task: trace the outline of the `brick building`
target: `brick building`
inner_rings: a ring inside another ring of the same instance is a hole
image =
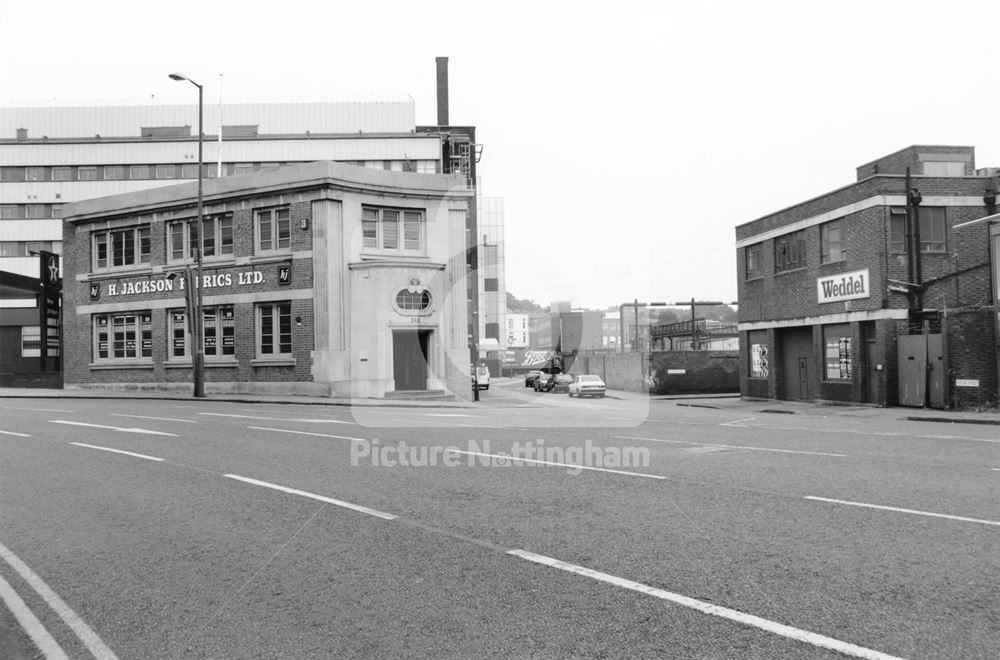
[[[858,167],[855,183],[736,227],[742,395],[755,398],[939,407],[960,407],[998,401],[998,340],[995,283],[991,280],[989,224],[968,222],[996,213],[997,169],[976,170],[973,147],[913,146]]]
[[[202,287],[206,391],[244,391],[379,398],[403,390],[435,390],[466,395],[469,389],[466,295],[465,234],[471,192],[462,176],[379,171],[326,161],[276,168],[270,172],[205,181],[204,199]],[[64,207],[64,387],[187,389],[192,385],[192,335],[187,321],[185,271],[194,265],[198,236],[196,183],[81,201]]]

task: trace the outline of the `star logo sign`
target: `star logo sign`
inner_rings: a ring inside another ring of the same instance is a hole
[[[48,272],[48,278],[50,282],[57,282],[59,278],[59,271],[58,262],[55,256],[49,257],[47,266]]]

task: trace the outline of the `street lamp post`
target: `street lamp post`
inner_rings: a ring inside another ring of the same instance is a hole
[[[203,86],[180,73],[173,73],[168,76],[175,81],[188,81],[198,89],[198,177],[197,200],[197,228],[198,242],[196,250],[196,278],[195,316],[193,326],[194,353],[193,358],[194,397],[205,398],[204,379],[204,327],[202,274],[203,260],[203,167]]]

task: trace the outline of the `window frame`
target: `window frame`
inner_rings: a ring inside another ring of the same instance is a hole
[[[92,315],[91,323],[92,331],[92,358],[94,364],[152,363],[152,313],[148,310],[135,310],[137,311],[112,312]],[[117,338],[117,327],[122,327],[122,340]],[[120,341],[122,345],[121,349],[117,348]],[[122,323],[117,323],[118,319],[122,319]],[[121,350],[122,355],[116,355]],[[105,323],[100,323],[103,318]]]
[[[846,222],[844,218],[840,218],[824,223],[819,226],[820,234],[820,264],[837,263],[842,262],[847,260],[846,232]],[[830,235],[834,229],[840,234],[835,242],[831,240]],[[832,255],[835,248],[838,254],[836,259]]]
[[[764,247],[764,242],[759,242],[751,245],[747,245],[744,249],[745,267],[745,280],[753,280],[763,277],[764,273],[763,259]]]
[[[292,252],[292,239],[291,210],[288,205],[254,210],[254,253],[258,255],[285,254]],[[286,225],[287,246],[281,247],[281,234],[282,224]],[[263,227],[267,225],[268,239],[269,244],[274,246],[264,248],[262,237],[264,233]]]
[[[779,274],[803,269],[807,267],[806,244],[805,230],[798,230],[774,238],[774,273]],[[789,252],[793,253],[791,258],[787,256]]]
[[[917,206],[917,220],[920,232],[920,252],[926,254],[947,253],[948,237],[947,207],[939,206]],[[937,236],[929,240],[926,229],[936,230]]]
[[[166,259],[168,264],[180,264],[190,262],[196,259],[195,249],[199,231],[192,232],[190,228],[198,222],[194,217],[165,223],[165,231]],[[232,259],[235,254],[235,227],[232,213],[223,213],[203,216],[202,229],[209,224],[211,232],[204,231],[206,238],[211,233],[212,254],[203,253],[203,259],[214,260]],[[182,256],[175,256],[177,249],[177,230],[179,226]]]
[[[21,327],[21,358],[41,357],[41,353],[42,343],[41,326],[35,325],[26,325]]]
[[[395,254],[424,254],[426,250],[426,211],[422,209],[363,205],[361,220],[362,249]]]
[[[205,333],[203,340],[203,351],[206,361],[232,361],[236,360],[235,306],[231,303],[203,307],[203,326]],[[192,336],[188,328],[187,313],[185,308],[167,309],[167,362],[190,362],[192,358]],[[210,347],[210,338],[222,341],[214,341]]]
[[[293,357],[293,346],[291,300],[257,303],[254,310],[255,322],[255,356],[257,360],[286,360]],[[287,332],[283,332],[283,326],[287,326]],[[270,331],[265,333],[269,326]]]
[[[54,166],[51,171],[51,181],[71,181],[73,173],[71,166]]]
[[[150,224],[99,230],[91,232],[91,266],[92,272],[102,272],[124,270],[151,265],[152,256],[151,229]],[[131,253],[133,260],[126,263],[125,258],[129,253],[128,245],[122,245],[122,264],[115,264],[115,233],[124,235],[131,231]],[[105,256],[101,258],[102,248]]]

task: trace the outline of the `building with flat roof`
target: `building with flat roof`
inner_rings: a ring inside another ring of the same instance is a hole
[[[431,391],[470,397],[465,249],[467,214],[474,194],[460,175],[387,172],[324,161],[205,181],[203,222],[197,223],[197,184],[189,183],[76,202],[65,206],[63,269],[64,387],[71,388],[188,389],[193,379],[190,293],[198,286],[203,299],[205,391],[281,393],[380,398],[402,392]],[[187,279],[200,241],[203,246],[203,276]]]
[[[736,227],[742,393],[744,397],[944,408],[977,405],[998,401],[998,329],[996,281],[991,279],[991,244],[989,223],[973,221],[995,214],[999,176],[996,169],[976,169],[973,147],[915,145],[858,167],[856,182]]]

